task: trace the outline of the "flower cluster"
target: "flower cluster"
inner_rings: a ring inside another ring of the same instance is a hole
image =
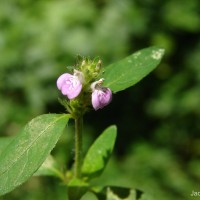
[[[75,104],[77,108],[77,104],[84,105],[85,107],[89,106],[88,103],[93,106],[94,109],[96,110],[100,109],[104,107],[110,103],[112,99],[112,91],[108,88],[102,86],[103,80],[103,79],[96,80],[100,73],[100,68],[101,62],[99,61],[95,65],[94,63],[90,61],[86,62],[84,59],[81,64],[75,69],[74,68],[73,74],[67,73],[62,74],[57,80],[57,87],[61,92],[64,95],[70,100],[68,103],[69,105],[70,103],[70,107],[74,107]]]

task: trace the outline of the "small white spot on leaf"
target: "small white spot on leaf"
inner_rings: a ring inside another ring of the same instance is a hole
[[[164,52],[164,49],[160,49],[156,51],[154,49],[152,52],[151,58],[152,56],[152,58],[157,60],[161,59],[162,56]]]
[[[141,52],[140,51],[134,54],[134,58],[137,59],[138,57],[139,55],[140,57]]]

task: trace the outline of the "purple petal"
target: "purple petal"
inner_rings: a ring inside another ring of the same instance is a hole
[[[82,87],[82,85],[78,78],[78,77],[72,75],[68,77],[67,77],[64,82],[61,88],[61,90],[62,94],[67,96],[70,99],[72,99],[78,96],[81,91]]]
[[[92,105],[95,110],[97,110],[101,107],[98,106],[100,105],[98,95],[98,91],[100,90],[94,90],[92,94]]]
[[[112,98],[112,93],[110,89],[108,88],[104,88],[103,87],[102,92],[99,96],[100,103],[100,107],[102,108],[109,104],[111,102]]]
[[[92,94],[92,105],[95,110],[96,110],[100,109],[104,107],[110,103],[112,99],[112,91],[108,88],[103,88],[99,89],[95,89]]]
[[[64,95],[68,95],[69,91],[69,85],[63,84],[62,88],[61,89],[62,94]]]
[[[57,80],[57,87],[60,91],[62,87],[66,80],[67,79],[72,76],[72,75],[68,73],[65,73],[61,75]]]
[[[73,99],[79,95],[81,91],[82,87],[82,84],[80,84],[76,86],[76,89],[75,87],[73,91],[72,91],[67,95],[69,99]]]

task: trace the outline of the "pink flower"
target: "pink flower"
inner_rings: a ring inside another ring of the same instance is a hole
[[[100,109],[104,107],[110,103],[112,99],[112,91],[108,88],[102,87],[101,84],[103,81],[103,79],[99,79],[101,80],[94,82],[91,86],[93,92],[92,93],[92,105],[95,110],[96,110]]]
[[[62,94],[67,96],[69,99],[73,99],[77,97],[80,93],[82,88],[82,82],[83,80],[82,73],[78,71],[76,71],[75,70],[74,75],[68,74],[70,73],[65,73],[60,76],[57,80],[57,86],[60,91],[61,89]]]

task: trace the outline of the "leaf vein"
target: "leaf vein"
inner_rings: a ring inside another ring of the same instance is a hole
[[[22,150],[22,153],[17,157],[16,158],[2,173],[1,171],[0,177],[4,174],[9,171],[12,166],[21,158],[24,154],[25,153],[29,150],[40,137],[51,127],[58,121],[62,118],[67,116],[64,116],[66,115],[62,116],[58,118],[50,124],[42,131],[41,132],[36,139],[31,142],[30,145],[27,146],[23,152]]]

